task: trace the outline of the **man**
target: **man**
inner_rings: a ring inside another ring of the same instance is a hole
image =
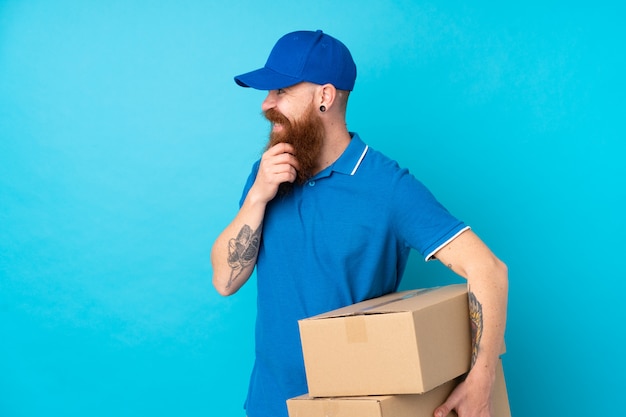
[[[233,294],[247,281],[256,266],[258,291],[256,333],[256,357],[245,407],[249,417],[270,417],[287,416],[286,399],[307,392],[297,320],[397,290],[410,250],[414,247],[426,260],[437,259],[468,280],[472,320],[475,328],[473,366],[466,378],[435,412],[435,417],[446,416],[453,409],[462,417],[490,417],[490,399],[505,328],[508,281],[506,267],[465,224],[451,215],[420,182],[390,159],[365,145],[358,135],[347,130],[345,119],[348,97],[356,78],[356,67],[349,51],[340,41],[322,32],[298,31],[283,36],[276,44],[263,68],[235,77],[238,85],[269,91],[261,107],[272,126],[269,144],[261,159],[255,163],[243,192],[238,214],[215,241],[211,254],[214,286],[222,296]]]

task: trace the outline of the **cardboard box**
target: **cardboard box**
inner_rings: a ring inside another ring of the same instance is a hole
[[[506,385],[506,381],[502,363],[501,359],[497,371],[496,378],[493,395],[493,407],[494,417],[511,417],[510,405],[508,397],[508,393]]]
[[[471,348],[471,335],[468,308],[467,287],[464,283],[434,288],[393,293],[299,321],[299,325],[307,379],[310,397],[319,397],[410,394],[420,394],[428,391],[467,372],[470,366]]]
[[[290,417],[432,417],[435,409],[444,402],[457,383],[454,379],[424,394],[377,396],[314,398],[306,395],[289,399],[287,405]],[[500,363],[497,372],[494,390],[494,417],[511,417],[502,364]],[[456,412],[451,412],[448,417],[457,417]]]
[[[426,393],[413,395],[367,396],[345,397],[312,397],[305,395],[287,400],[287,405],[289,417],[432,417],[435,408],[443,403],[456,384],[455,380],[449,382]]]

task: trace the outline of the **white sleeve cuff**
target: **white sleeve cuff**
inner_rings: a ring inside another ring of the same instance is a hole
[[[470,229],[470,226],[466,226],[466,227],[462,229],[455,234],[446,241],[439,246],[426,256],[425,261],[430,261],[438,251],[448,244],[461,234],[466,231]]]

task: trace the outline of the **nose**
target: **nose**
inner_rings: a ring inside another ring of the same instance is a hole
[[[275,107],[275,100],[273,95],[273,91],[269,91],[267,95],[262,104],[262,111],[266,111],[274,107]]]

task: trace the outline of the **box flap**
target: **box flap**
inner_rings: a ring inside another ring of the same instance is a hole
[[[351,305],[305,319],[303,320],[314,320],[372,314],[380,314],[415,311],[440,302],[445,299],[463,292],[467,292],[467,288],[466,284],[451,285],[406,291],[393,293],[380,297],[368,300]]]
[[[340,397],[318,398],[312,398],[305,395],[287,400],[287,404],[288,412],[290,417],[329,417],[333,416],[340,417],[344,416],[373,417],[387,417],[382,414],[381,402],[393,398],[389,396],[381,397]]]
[[[381,402],[393,397],[392,395],[365,396],[348,396],[326,397],[312,397],[307,394],[303,394],[289,399],[293,401],[298,400],[323,401],[370,401]]]

